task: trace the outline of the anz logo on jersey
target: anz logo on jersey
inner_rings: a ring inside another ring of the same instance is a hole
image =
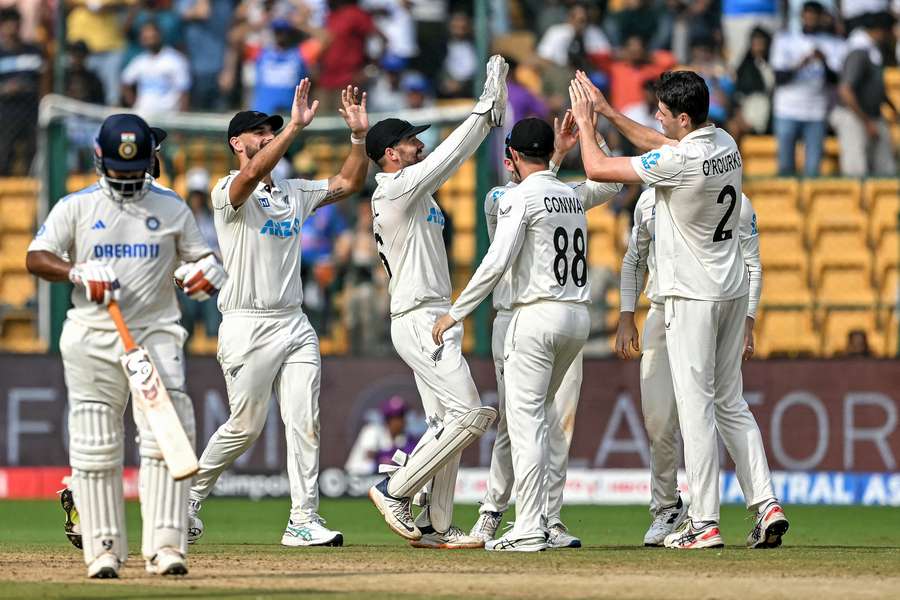
[[[443,227],[445,223],[445,217],[439,209],[432,207],[429,212],[426,222],[435,224]]]
[[[301,224],[298,218],[295,217],[292,221],[276,221],[271,219],[267,220],[261,229],[260,234],[284,239],[289,238],[300,233],[301,229]]]

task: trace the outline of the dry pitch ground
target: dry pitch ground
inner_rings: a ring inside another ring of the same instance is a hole
[[[346,534],[346,548],[288,549],[277,545],[287,505],[285,501],[252,502],[213,499],[200,512],[207,524],[207,536],[191,550],[189,576],[174,580],[147,576],[136,556],[138,534],[136,506],[129,506],[129,530],[133,555],[120,581],[86,581],[80,555],[62,538],[55,504],[44,502],[0,502],[0,597],[81,598],[467,598],[818,598],[900,598],[900,511],[895,508],[788,507],[792,528],[783,548],[773,551],[749,551],[739,546],[749,527],[742,510],[730,506],[722,513],[727,549],[720,551],[682,552],[638,547],[648,520],[643,507],[571,507],[563,514],[574,531],[583,536],[586,548],[531,555],[511,554],[494,555],[481,551],[434,551],[410,549],[388,533],[374,510],[363,501],[323,501],[322,513]],[[466,527],[474,517],[474,507],[458,507],[457,522]]]

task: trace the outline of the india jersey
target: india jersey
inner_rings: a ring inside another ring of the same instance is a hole
[[[664,146],[632,159],[632,167],[647,185],[656,189],[655,250],[657,272],[656,287],[660,297],[674,296],[703,300],[728,300],[747,294],[748,286],[737,233],[741,209],[742,160],[735,142],[727,132],[714,126],[704,126],[690,133],[675,146]]]
[[[218,305],[223,314],[232,311],[269,311],[300,310],[302,305],[301,258],[301,226],[328,193],[328,180],[309,181],[298,179],[274,180],[271,186],[261,182],[242,205],[236,209],[232,206],[229,196],[230,186],[238,172],[233,170],[230,175],[219,180],[212,191],[215,224],[224,266],[230,277],[219,294]]]
[[[393,317],[430,302],[448,302],[452,291],[446,250],[443,239],[444,215],[432,195],[479,146],[490,130],[486,116],[472,114],[424,160],[394,173],[380,173],[376,175],[377,187],[372,197],[373,227],[377,251],[390,279],[388,289],[391,299],[390,309]]]
[[[74,264],[97,260],[110,266],[121,286],[120,306],[128,326],[134,329],[177,323],[181,317],[172,275],[180,262],[193,262],[212,253],[202,236],[189,208],[175,192],[154,183],[140,201],[120,203],[114,201],[96,184],[64,197],[54,206],[29,246],[28,251],[47,251],[61,257],[67,256]],[[106,308],[88,300],[82,289],[74,289],[72,295],[72,307],[67,317],[87,327],[104,330],[115,330]]]
[[[500,200],[497,213],[497,229],[491,246],[472,278],[451,309],[449,314],[459,322],[470,314],[491,291],[506,271],[510,271],[510,304],[511,308],[543,300],[582,303],[590,302],[590,293],[587,258],[587,222],[585,216],[586,207],[575,190],[558,179],[551,170],[531,174],[522,183],[506,192]]]

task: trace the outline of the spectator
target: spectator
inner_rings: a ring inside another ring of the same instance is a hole
[[[778,0],[722,0],[722,15],[721,20],[727,60],[730,67],[736,68],[747,52],[751,33],[754,28],[759,27],[771,33],[779,26],[778,5]]]
[[[841,16],[845,24],[846,33],[851,34],[856,28],[865,28],[868,17],[868,15],[890,11],[890,4],[891,0],[840,0]]]
[[[472,96],[473,80],[477,70],[480,66],[472,35],[472,26],[470,18],[465,13],[457,12],[452,15],[449,25],[449,38],[443,68],[443,74],[440,89],[440,96],[454,98]]]
[[[409,65],[414,69],[422,73],[431,81],[437,80],[440,71],[444,63],[444,58],[446,54],[448,13],[448,0],[409,0],[411,14],[415,22],[417,41],[419,52],[417,58]]]
[[[367,94],[367,104],[369,112],[388,112],[406,108],[406,94],[401,85],[401,80],[406,61],[395,56],[389,54],[382,57],[380,74],[369,87]]]
[[[20,37],[25,44],[39,44],[41,40],[39,35],[39,31],[43,20],[45,24],[51,17],[51,3],[44,0],[0,0],[0,9],[9,8],[17,9],[21,17]]]
[[[322,105],[320,109],[326,111],[337,108],[340,90],[349,85],[360,85],[364,80],[362,72],[367,60],[365,49],[367,37],[374,35],[379,35],[370,16],[359,7],[356,0],[328,0],[331,11],[326,20],[327,45],[322,52],[320,63],[319,85],[322,91],[316,96]]]
[[[107,105],[118,105],[120,97],[120,75],[122,68],[122,60],[126,41],[120,20],[124,7],[132,3],[132,0],[69,0],[72,8],[67,17],[66,26],[67,42],[85,41],[90,53],[87,66],[99,76],[103,84]]]
[[[511,131],[512,124],[522,119],[529,117],[537,117],[543,119],[548,119],[550,112],[545,102],[528,88],[520,80],[519,64],[513,58],[506,58],[509,66],[507,86],[508,90],[508,109],[506,123]]]
[[[3,142],[0,151],[0,175],[12,175],[14,170],[22,174],[26,173],[35,154],[38,105],[42,92],[46,91],[45,62],[42,52],[38,47],[23,42],[20,35],[21,18],[17,8],[0,9],[0,132]]]
[[[569,67],[589,72],[595,70],[597,62],[611,53],[611,46],[603,31],[597,26],[589,23],[587,7],[581,3],[574,3],[569,10],[567,22],[554,25],[546,30],[537,48],[537,53],[542,60],[559,67]]]
[[[225,67],[225,57],[227,50],[227,38],[232,18],[233,0],[176,0],[179,13],[184,24],[184,40],[190,66],[192,84],[190,95],[190,108],[201,110],[220,110],[224,108],[219,85],[219,78]]]
[[[415,58],[419,53],[416,36],[416,25],[409,8],[409,0],[363,0],[362,6],[373,18],[375,26],[385,37],[384,48],[376,48],[375,55],[391,55],[405,61],[409,61]]]
[[[272,29],[274,33],[274,44],[263,47],[256,59],[256,80],[252,105],[252,109],[269,114],[276,114],[280,112],[290,112],[297,83],[310,74],[298,47],[297,32],[289,21],[282,19],[272,22]]]
[[[416,109],[431,107],[434,103],[429,84],[426,78],[420,73],[413,71],[405,74],[402,79],[401,86],[405,94],[404,104],[407,108]],[[440,129],[435,127],[418,134],[418,138],[426,146],[422,153],[426,154],[440,143]]]
[[[357,356],[381,353],[387,336],[386,322],[389,316],[383,292],[386,285],[386,274],[372,239],[372,213],[369,201],[362,201],[357,204],[357,217],[352,239],[345,284],[345,302],[344,319],[347,330],[349,350],[351,354]]]
[[[638,34],[630,34],[626,39],[623,47],[617,60],[612,61],[609,71],[610,79],[610,103],[618,110],[624,112],[631,104],[642,103],[644,99],[644,83],[649,80],[654,81],[664,72],[675,66],[674,56],[669,52],[660,50],[655,52],[651,55],[647,52],[645,40]]]
[[[847,346],[844,354],[846,357],[865,358],[873,357],[869,346],[866,332],[863,330],[852,330],[848,332]]]
[[[68,63],[64,76],[64,95],[85,102],[103,104],[105,97],[102,82],[96,74],[87,67],[87,62],[89,51],[87,45],[82,40],[68,45],[67,52]]]
[[[769,61],[771,37],[764,29],[756,28],[751,35],[750,48],[737,71],[734,100],[737,107],[737,122],[730,127],[732,135],[739,135],[747,130],[757,134],[768,133],[771,114],[771,97],[775,84],[775,73]]]
[[[152,21],[157,25],[164,46],[179,47],[183,40],[181,16],[172,6],[172,0],[142,0],[132,5],[127,11],[123,26],[123,30],[127,32],[127,43],[122,62],[124,68],[143,50],[140,41],[140,31],[145,23]]]
[[[658,110],[658,100],[655,90],[655,80],[648,79],[643,82],[642,91],[643,96],[640,102],[633,103],[624,108],[622,112],[632,120],[646,127],[662,132],[662,128],[659,122],[655,117]],[[627,154],[640,154],[640,149],[635,149],[635,151]]]
[[[606,22],[607,30],[610,34],[610,41],[614,47],[623,47],[630,36],[639,36],[646,46],[650,46],[659,33],[661,16],[660,10],[656,3],[649,0],[623,0],[622,9],[609,15]]]
[[[842,175],[856,177],[873,175],[893,177],[897,176],[895,156],[888,125],[881,113],[881,106],[886,103],[890,105],[896,119],[900,114],[885,93],[882,52],[879,47],[891,38],[894,19],[890,12],[868,15],[864,26],[855,30],[848,40],[848,51],[841,75],[838,90],[840,105],[835,107],[831,115],[831,123],[838,136],[840,149],[839,162]]]
[[[724,126],[729,116],[730,100],[734,87],[733,81],[723,60],[715,53],[713,39],[702,37],[691,41],[691,53],[692,59],[689,66],[691,70],[696,71],[705,81],[710,91],[709,119],[719,126]]]
[[[140,40],[144,51],[132,60],[122,73],[123,95],[126,105],[133,107],[138,112],[145,115],[184,111],[188,106],[188,92],[191,82],[188,62],[182,54],[170,47],[163,46],[159,27],[152,21],[147,21],[140,30]]]
[[[186,173],[187,203],[194,216],[201,234],[206,242],[216,255],[221,259],[217,236],[210,207],[209,185],[211,180],[209,174],[204,168],[193,168]],[[216,337],[222,318],[216,304],[215,300],[203,301],[190,300],[180,289],[178,293],[182,312],[182,325],[188,333],[188,339],[193,336],[196,322],[201,320],[206,337]]]
[[[301,234],[302,267],[302,279],[305,285],[304,294],[304,306],[311,322],[317,331],[324,336],[328,334],[331,317],[334,288],[339,268],[347,262],[351,239],[346,222],[335,204],[330,204],[319,208],[303,223]]]
[[[377,421],[373,419],[362,427],[355,441],[345,464],[345,469],[348,474],[361,476],[376,474],[381,462],[388,463],[397,448],[409,454],[418,440],[406,434],[406,416],[408,409],[406,402],[399,396],[392,396],[381,404],[379,408],[380,415]]]
[[[718,11],[712,8],[713,0],[665,0],[665,9],[661,16],[658,30],[651,43],[650,48],[654,50],[661,49],[667,49],[671,51],[679,64],[686,64],[690,59],[690,40],[700,37],[705,37],[715,39],[721,39],[719,15]]]

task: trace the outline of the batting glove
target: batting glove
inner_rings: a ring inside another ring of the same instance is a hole
[[[114,300],[118,301],[120,296],[120,284],[115,274],[109,265],[95,261],[90,261],[74,265],[69,273],[69,278],[75,286],[84,287],[86,299],[91,302],[105,306]]]
[[[209,255],[196,262],[185,264],[176,269],[174,276],[177,284],[182,288],[189,298],[199,301],[205,301],[223,286],[228,277],[224,269],[218,262],[213,255]]]
[[[473,109],[473,113],[482,115],[490,112],[490,123],[492,127],[499,127],[503,125],[507,103],[507,75],[509,66],[501,55],[494,55],[488,60],[486,78],[483,92]]]

